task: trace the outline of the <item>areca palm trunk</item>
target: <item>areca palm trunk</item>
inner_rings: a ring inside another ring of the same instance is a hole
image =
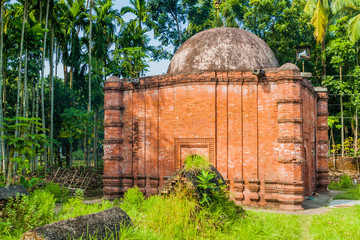
[[[19,60],[18,73],[17,92],[17,96],[16,115],[16,123],[17,125],[19,121],[18,118],[20,115],[20,99],[21,79],[22,59],[22,54],[24,41],[25,27],[26,22],[27,10],[28,1],[26,0],[25,0],[24,9],[23,20],[21,38],[20,47]],[[11,182],[14,163],[11,159],[14,156],[10,156],[10,158],[8,170],[6,185],[9,186]],[[15,137],[18,137],[19,133],[18,128],[16,128],[15,131]],[[14,154],[17,155],[17,153]]]
[[[28,107],[27,100],[28,102],[27,97],[28,93],[27,84],[28,66],[28,50],[26,47],[25,52],[25,62],[24,69],[25,67],[24,76],[24,92],[23,101],[23,117],[27,117],[27,105]]]
[[[91,62],[92,50],[92,1],[90,0],[90,6],[89,4],[90,10],[89,19],[90,23],[89,36],[89,77],[88,86],[89,90],[88,97],[88,112],[92,111],[91,110],[91,76],[92,66]],[[88,162],[90,163],[91,159],[90,161],[89,154],[90,156],[90,150],[87,151],[88,157]],[[88,164],[89,166],[91,165],[89,164]],[[90,129],[89,130],[90,132]],[[95,163],[95,160],[94,161]]]
[[[341,154],[343,158],[345,153],[344,144],[344,120],[343,103],[343,98],[341,93],[340,97],[340,101],[341,115],[341,147],[342,145],[341,150]],[[342,82],[342,68],[340,65],[339,69],[340,73],[340,82]]]
[[[50,83],[51,101],[51,107],[50,126],[50,138],[52,141],[53,137],[53,132],[54,126],[53,122],[54,110],[54,93],[53,70],[53,57],[54,39],[54,30],[55,29],[51,28],[51,38],[50,57]],[[50,163],[52,166],[54,161],[53,154],[53,143],[51,140],[50,151]]]
[[[45,31],[43,44],[42,63],[41,82],[41,101],[42,121],[42,131],[45,136],[46,136],[46,132],[45,127],[46,129],[45,116],[44,97],[44,69],[45,61],[46,45],[47,35],[47,31]],[[47,0],[47,6],[45,22],[45,29],[49,28],[48,27],[48,23],[49,5],[49,0]],[[45,164],[45,170],[47,167],[47,150],[45,146],[44,158]]]
[[[4,3],[2,2],[1,1],[0,10],[0,137],[4,136],[3,135],[3,93],[2,87],[3,85],[3,53],[3,20],[4,6],[3,8]],[[2,165],[1,169],[5,175],[6,170],[5,165],[6,165],[5,160],[4,141],[1,137],[0,156],[4,157],[2,159]]]

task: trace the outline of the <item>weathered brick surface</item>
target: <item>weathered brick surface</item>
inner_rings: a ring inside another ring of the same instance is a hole
[[[265,69],[266,76],[259,78],[250,71],[208,71],[193,73],[140,78],[140,84],[133,85],[112,76],[105,84],[105,121],[104,192],[106,197],[113,198],[120,196],[129,188],[136,185],[146,194],[156,194],[166,179],[182,166],[185,156],[189,154],[201,154],[207,156],[229,183],[235,199],[240,204],[256,206],[277,207],[288,210],[299,210],[304,197],[318,190],[326,190],[328,182],[327,177],[328,166],[327,161],[327,89],[314,89],[308,80],[302,78],[298,69],[289,64],[277,69]]]

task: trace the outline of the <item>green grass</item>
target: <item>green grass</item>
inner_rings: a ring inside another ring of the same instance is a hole
[[[185,191],[176,192],[167,197],[156,195],[145,199],[140,193],[138,189],[131,189],[126,194],[122,202],[116,201],[112,202],[104,201],[100,204],[88,205],[82,203],[82,198],[73,198],[63,205],[62,209],[49,220],[54,221],[83,215],[104,210],[118,205],[127,212],[132,220],[133,226],[122,229],[115,233],[109,233],[106,239],[200,239],[255,239],[332,239],[360,239],[360,206],[341,209],[334,209],[330,212],[317,215],[293,215],[253,211],[248,211],[244,214],[225,211],[218,206],[213,208],[201,207],[191,194]],[[11,232],[0,234],[0,239],[19,239],[21,235],[26,229],[18,230],[15,223]],[[48,207],[50,211],[54,211],[50,200],[47,208],[42,208],[44,212]],[[37,223],[35,218],[32,227],[46,223],[44,221]],[[96,239],[96,236],[89,237],[85,239]]]
[[[206,157],[205,156],[193,154],[194,155],[186,156],[186,158],[184,163],[185,169],[185,171],[190,172],[197,172],[201,170],[209,170],[210,168],[210,164]]]
[[[358,186],[359,187],[354,187],[350,189],[349,189],[344,193],[339,194],[334,197],[334,199],[338,199],[351,200],[360,200],[360,187]]]
[[[342,175],[339,180],[338,182],[334,181],[330,183],[328,188],[331,190],[337,190],[346,191],[343,193],[339,194],[334,197],[334,199],[354,200],[360,200],[360,187],[358,184],[354,185],[353,180],[350,176],[346,175]]]

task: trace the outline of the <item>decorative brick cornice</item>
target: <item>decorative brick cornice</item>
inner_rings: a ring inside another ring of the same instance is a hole
[[[320,144],[328,144],[328,140],[317,140],[317,143]]]
[[[327,112],[318,112],[317,116],[329,116],[329,113]]]
[[[103,144],[121,144],[125,141],[122,139],[105,139],[107,140],[103,140]]]
[[[123,86],[117,86],[119,87],[111,86],[105,86],[104,88],[104,92],[108,93],[111,92],[123,92],[126,88]]]
[[[122,161],[125,159],[121,156],[107,156],[102,159],[105,161]]]
[[[115,110],[124,111],[125,109],[125,107],[123,106],[106,106],[105,105],[104,110]]]
[[[278,119],[278,123],[302,123],[303,121],[303,119],[301,118],[296,118],[292,119],[288,118],[283,118],[285,119]]]
[[[279,138],[278,137],[278,142],[281,143],[301,143],[304,141],[300,138],[288,136],[284,136]]]
[[[300,104],[302,103],[302,99],[298,98],[289,98],[285,99],[280,99],[276,102],[279,104]]]
[[[326,126],[318,126],[318,130],[321,131],[328,131],[328,127]]]
[[[111,123],[104,123],[104,127],[118,127],[123,128],[124,126],[124,122],[113,122]]]
[[[278,163],[287,164],[295,164],[302,163],[303,161],[303,159],[293,158],[286,159],[282,158],[281,157],[278,161],[280,162]]]

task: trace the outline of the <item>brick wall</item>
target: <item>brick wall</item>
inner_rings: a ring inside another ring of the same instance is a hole
[[[327,133],[316,126],[324,124],[327,99],[325,91],[321,91],[320,96],[306,79],[302,78],[298,69],[295,65],[288,64],[278,69],[266,69],[266,77],[257,77],[249,71],[219,71],[201,72],[190,74],[168,75],[140,78],[140,84],[134,85],[113,76],[105,84],[105,123],[104,192],[106,197],[113,198],[120,196],[129,188],[136,184],[146,194],[156,194],[166,179],[182,166],[185,156],[189,154],[202,154],[208,157],[210,161],[219,171],[228,182],[237,202],[244,205],[279,207],[285,209],[300,209],[304,196],[316,191],[316,184],[322,187],[327,187],[324,177],[326,173],[323,162],[328,161],[317,137],[322,141]],[[322,111],[319,116],[317,108]]]

